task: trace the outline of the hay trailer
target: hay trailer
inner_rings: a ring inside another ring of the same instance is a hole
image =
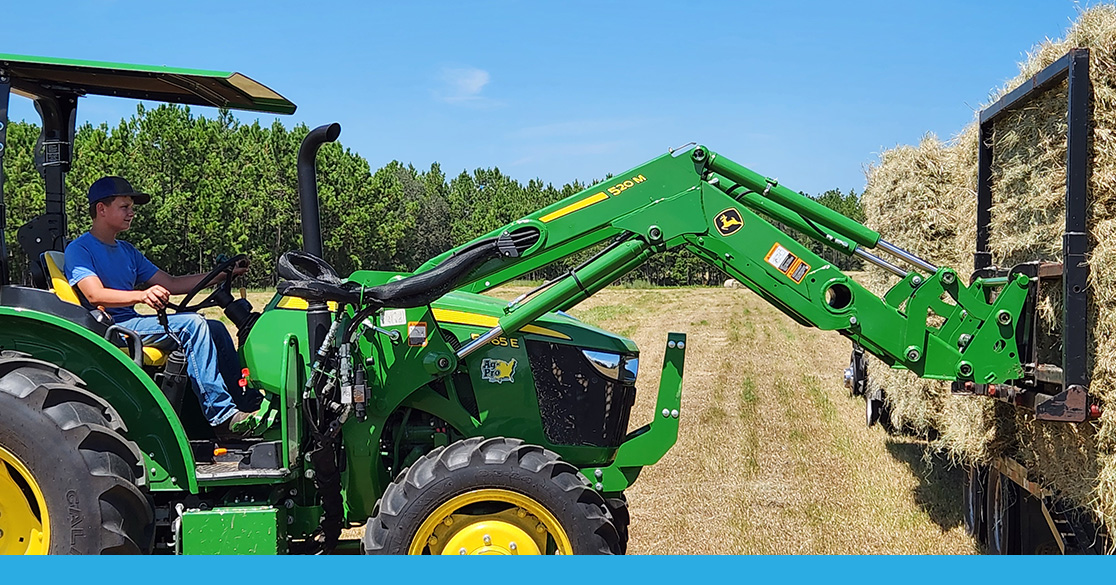
[[[1090,391],[1090,306],[1087,259],[1090,253],[1087,202],[1090,160],[1092,107],[1088,48],[1071,51],[980,112],[977,181],[976,244],[972,282],[991,287],[1024,275],[1031,283],[1020,321],[1030,326],[1018,328],[1014,341],[1024,370],[1021,378],[1002,384],[983,383],[979,380],[957,380],[951,385],[952,394],[989,397],[1028,411],[1034,420],[1058,423],[1080,423],[1101,417],[1103,404]],[[995,124],[1063,83],[1068,87],[1065,203],[1065,231],[1060,262],[1034,261],[1007,267],[996,265],[990,244],[993,207],[993,153]],[[1099,517],[1077,503],[1066,501],[1035,466],[1026,464],[1019,444],[1011,445],[987,463],[966,465],[962,515],[967,529],[991,554],[1098,553],[1110,550],[1111,542]],[[849,368],[845,370],[845,383],[853,393],[865,395],[868,424],[889,423],[886,396],[879,387],[868,386],[868,372],[862,349],[854,346]],[[1043,329],[1041,294],[1062,299],[1052,305],[1060,315],[1055,326]]]

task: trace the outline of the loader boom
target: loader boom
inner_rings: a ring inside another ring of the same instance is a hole
[[[1020,378],[1023,374],[1016,338],[1019,330],[1030,325],[1019,320],[1030,285],[1027,276],[965,284],[954,269],[933,265],[882,240],[879,233],[699,145],[686,153],[671,152],[487,234],[484,238],[538,230],[538,243],[517,257],[496,259],[483,265],[460,287],[471,292],[482,292],[579,251],[610,242],[600,253],[563,276],[509,303],[497,326],[457,351],[461,358],[498,335],[513,333],[547,312],[568,309],[642,264],[653,254],[682,247],[733,277],[802,325],[840,332],[893,367],[907,369],[924,378],[999,383]],[[859,256],[902,277],[881,299],[789,236],[776,223],[791,228],[846,254]],[[880,248],[917,267],[909,272],[863,249]],[[418,271],[422,272],[464,246],[432,259]]]

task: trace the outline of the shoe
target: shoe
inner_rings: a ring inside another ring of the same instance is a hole
[[[234,439],[243,438],[247,435],[257,426],[258,422],[257,416],[260,411],[258,410],[253,412],[238,411],[226,421],[214,428],[216,435],[222,439]]]

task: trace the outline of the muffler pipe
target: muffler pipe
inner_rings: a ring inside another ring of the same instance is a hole
[[[318,150],[323,143],[336,141],[342,131],[339,123],[333,123],[315,128],[302,140],[297,159],[297,173],[303,241],[303,251],[321,258],[323,253],[316,174],[316,158]]]

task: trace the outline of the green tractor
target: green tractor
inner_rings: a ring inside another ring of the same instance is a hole
[[[928,378],[997,384],[1023,377],[1015,330],[1031,326],[1022,306],[1033,284],[1022,274],[964,284],[953,269],[939,268],[882,240],[879,234],[700,145],[672,151],[433,258],[411,274],[362,270],[342,278],[322,258],[314,162],[319,147],[340,135],[336,124],[315,128],[304,140],[297,159],[304,249],[287,252],[279,261],[277,293],[259,310],[231,294],[231,277],[195,304],[196,289],[179,307],[183,311],[218,305],[237,329],[244,385],[265,395],[256,436],[239,441],[216,441],[192,398],[184,398],[175,361],[141,345],[139,337],[79,304],[59,270],[66,239],[64,176],[69,162],[77,97],[93,94],[281,113],[294,112],[294,104],[240,74],[0,55],[0,123],[5,123],[9,91],[33,98],[43,115],[42,155],[47,212],[19,229],[19,242],[43,280],[41,287],[10,285],[7,250],[0,250],[0,544],[3,553],[311,553],[351,551],[398,554],[605,554],[626,552],[629,517],[625,492],[645,466],[655,464],[677,440],[686,337],[669,332],[652,423],[628,431],[638,372],[638,349],[631,340],[586,325],[564,312],[661,252],[682,247],[736,279],[802,325],[839,332],[886,363]],[[773,222],[896,273],[902,281],[880,299],[792,238]],[[596,253],[562,275],[507,303],[482,293],[586,249]],[[864,250],[878,247],[916,268],[909,271]],[[365,526],[360,542],[340,539],[345,527]],[[212,269],[231,274],[236,257]]]
[[[417,276],[399,279],[396,273],[360,272],[343,281],[322,260],[314,168],[317,148],[341,132],[336,123],[310,132],[300,149],[298,168],[306,252],[291,252],[281,261],[282,290],[260,311],[230,294],[232,278],[195,304],[191,293],[179,310],[219,306],[237,328],[246,385],[266,395],[258,436],[232,442],[217,441],[180,376],[168,375],[167,356],[80,303],[61,271],[67,236],[64,177],[69,165],[76,106],[81,95],[101,95],[289,114],[296,106],[242,74],[0,55],[0,124],[5,124],[10,91],[32,99],[41,113],[47,212],[17,230],[37,288],[10,285],[9,252],[0,248],[0,486],[0,553],[282,553],[357,549],[356,541],[338,542],[342,528],[368,524],[362,547],[368,553],[623,553],[628,519],[623,492],[644,464],[656,462],[676,438],[683,343],[674,335],[659,407],[674,414],[630,437],[626,429],[635,391],[639,352],[631,341],[591,327],[563,314],[545,314],[501,336],[485,335],[505,312],[503,302],[467,291],[447,294],[481,265],[520,255],[541,244],[537,228],[479,241]],[[233,258],[216,265],[214,273],[231,270]]]

